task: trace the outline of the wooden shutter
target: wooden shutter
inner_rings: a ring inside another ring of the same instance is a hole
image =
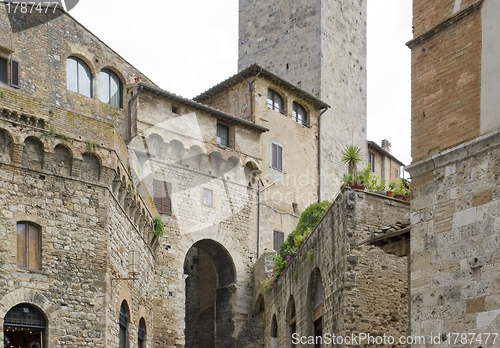
[[[171,184],[166,182],[163,182],[164,191],[161,193],[163,193],[162,202],[162,212],[167,215],[171,215],[172,214],[171,203],[170,192],[171,194]]]
[[[11,73],[10,75],[11,79],[10,83],[12,87],[19,88],[20,86],[20,69],[19,62],[14,60],[11,60]]]
[[[26,261],[27,257],[26,256],[26,228],[27,228],[25,223],[18,223],[17,226],[17,265],[20,266],[27,266]]]
[[[273,249],[278,252],[280,251],[281,244],[284,242],[284,234],[285,233],[274,230],[273,235]]]
[[[162,182],[157,180],[153,180],[153,199],[155,206],[159,212],[161,212],[162,204],[161,196],[162,192]]]
[[[40,235],[38,227],[34,226],[35,225],[28,224],[28,251],[29,255],[28,260],[28,268],[33,269],[41,269],[41,260]]]
[[[281,146],[277,146],[277,169],[280,171],[284,170],[283,169],[282,161],[283,149]]]

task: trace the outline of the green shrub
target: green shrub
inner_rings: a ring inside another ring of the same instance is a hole
[[[162,220],[161,221],[161,217],[157,216],[156,218],[155,216],[153,220],[154,224],[154,232],[156,237],[158,238],[164,235],[164,224]]]

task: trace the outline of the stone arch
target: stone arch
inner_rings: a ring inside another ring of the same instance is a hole
[[[222,156],[219,152],[213,151],[215,152],[210,153],[209,157],[211,166],[211,171],[213,176],[219,177],[219,176],[223,175],[223,170],[224,162],[225,162]]]
[[[255,303],[254,309],[254,313],[257,314],[264,312],[265,308],[265,303],[264,296],[260,292]]]
[[[146,143],[148,151],[151,155],[158,157],[160,157],[162,153],[162,149],[164,145],[164,140],[162,136],[156,133],[151,133],[146,139]]]
[[[82,156],[81,170],[80,177],[83,179],[94,181],[99,181],[100,177],[101,164],[99,158],[94,154],[84,153]]]
[[[278,327],[276,314],[274,314],[272,318],[271,325],[271,330],[270,334],[271,338],[271,347],[278,347]]]
[[[43,167],[44,147],[42,142],[37,138],[33,136],[30,136],[25,139],[24,144],[22,158],[22,165],[28,168],[33,170],[37,170],[42,171]]]
[[[196,170],[200,170],[202,165],[203,158],[205,154],[201,147],[197,145],[192,145],[187,153],[187,157],[183,160],[183,164],[187,165],[191,169]]]
[[[235,332],[235,310],[233,306],[236,289],[236,270],[232,257],[224,246],[212,239],[203,239],[194,243],[187,253],[184,263],[184,273],[188,275],[186,279],[186,332],[185,330],[186,348],[195,347],[202,343],[205,348],[234,346],[235,342],[234,336]]]
[[[10,162],[12,159],[13,140],[10,134],[10,133],[3,129],[0,129],[0,161]]]
[[[261,172],[258,167],[256,163],[252,161],[247,161],[244,168],[245,179],[247,183],[248,186],[252,186],[252,185],[256,184]]]
[[[316,336],[322,336],[323,328],[323,287],[321,274],[319,268],[315,267],[310,277],[308,288],[308,305],[307,303],[308,312],[306,316],[308,325],[311,330],[311,335]]]
[[[241,167],[239,158],[235,156],[230,156],[226,162],[225,161],[224,170],[224,174],[232,180],[235,181],[237,180],[239,171]]]
[[[174,161],[179,162],[182,160],[184,152],[185,151],[183,143],[180,141],[175,139],[171,141],[170,142],[168,148],[168,158]]]
[[[286,321],[287,319],[286,325],[288,333],[286,341],[287,346],[291,346],[292,344],[292,335],[297,332],[296,326],[297,322],[297,316],[294,297],[293,295],[290,295],[287,305],[286,312]]]
[[[70,176],[72,169],[72,163],[73,155],[71,151],[67,146],[61,144],[57,144],[54,149],[54,170],[56,174]]]
[[[57,313],[57,306],[49,300],[40,292],[36,290],[23,288],[24,289],[17,289],[7,294],[0,299],[0,325],[3,329],[4,319],[9,310],[18,305],[25,303],[34,306],[43,313],[49,325],[46,329],[45,342],[48,342],[53,329],[50,325]]]

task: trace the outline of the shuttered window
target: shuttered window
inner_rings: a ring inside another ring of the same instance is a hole
[[[273,249],[278,252],[280,251],[281,244],[284,242],[284,233],[279,231],[274,230],[273,235]]]
[[[280,171],[283,171],[283,148],[280,144],[272,143],[271,165],[273,169]]]
[[[41,232],[38,226],[28,222],[21,222],[17,224],[17,262],[18,266],[25,267],[29,269],[41,269]]]
[[[6,64],[8,64],[6,59],[0,58],[0,82],[7,84],[8,82],[8,68],[7,70],[8,65]]]
[[[171,183],[166,182],[158,180],[153,180],[153,189],[154,203],[159,213],[167,215],[172,215],[171,198]]]
[[[11,79],[11,83],[10,83],[12,87],[19,88],[20,86],[20,69],[19,62],[15,61],[16,60],[11,60],[11,75],[10,73]]]

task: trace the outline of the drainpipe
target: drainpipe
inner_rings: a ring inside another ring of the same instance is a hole
[[[260,180],[261,182],[260,177],[258,181],[257,194],[257,262],[259,258],[259,250],[260,244],[259,246],[260,234]]]
[[[138,97],[142,92],[144,88],[142,85],[139,85],[139,89],[137,93],[129,100],[128,105],[128,139],[129,143],[131,142],[132,138],[132,112],[131,108],[132,104]]]
[[[261,68],[260,70],[255,77],[251,82],[247,80],[247,79],[240,75],[240,77],[244,80],[249,84],[250,100],[250,113],[249,117],[251,122],[255,123],[254,116],[253,94],[254,88],[253,89],[253,84],[261,73],[263,69]]]
[[[321,200],[321,195],[320,197],[321,191],[321,117],[330,107],[328,106],[324,108],[323,108],[321,112],[318,117],[318,189],[317,193],[318,199],[318,204]]]

